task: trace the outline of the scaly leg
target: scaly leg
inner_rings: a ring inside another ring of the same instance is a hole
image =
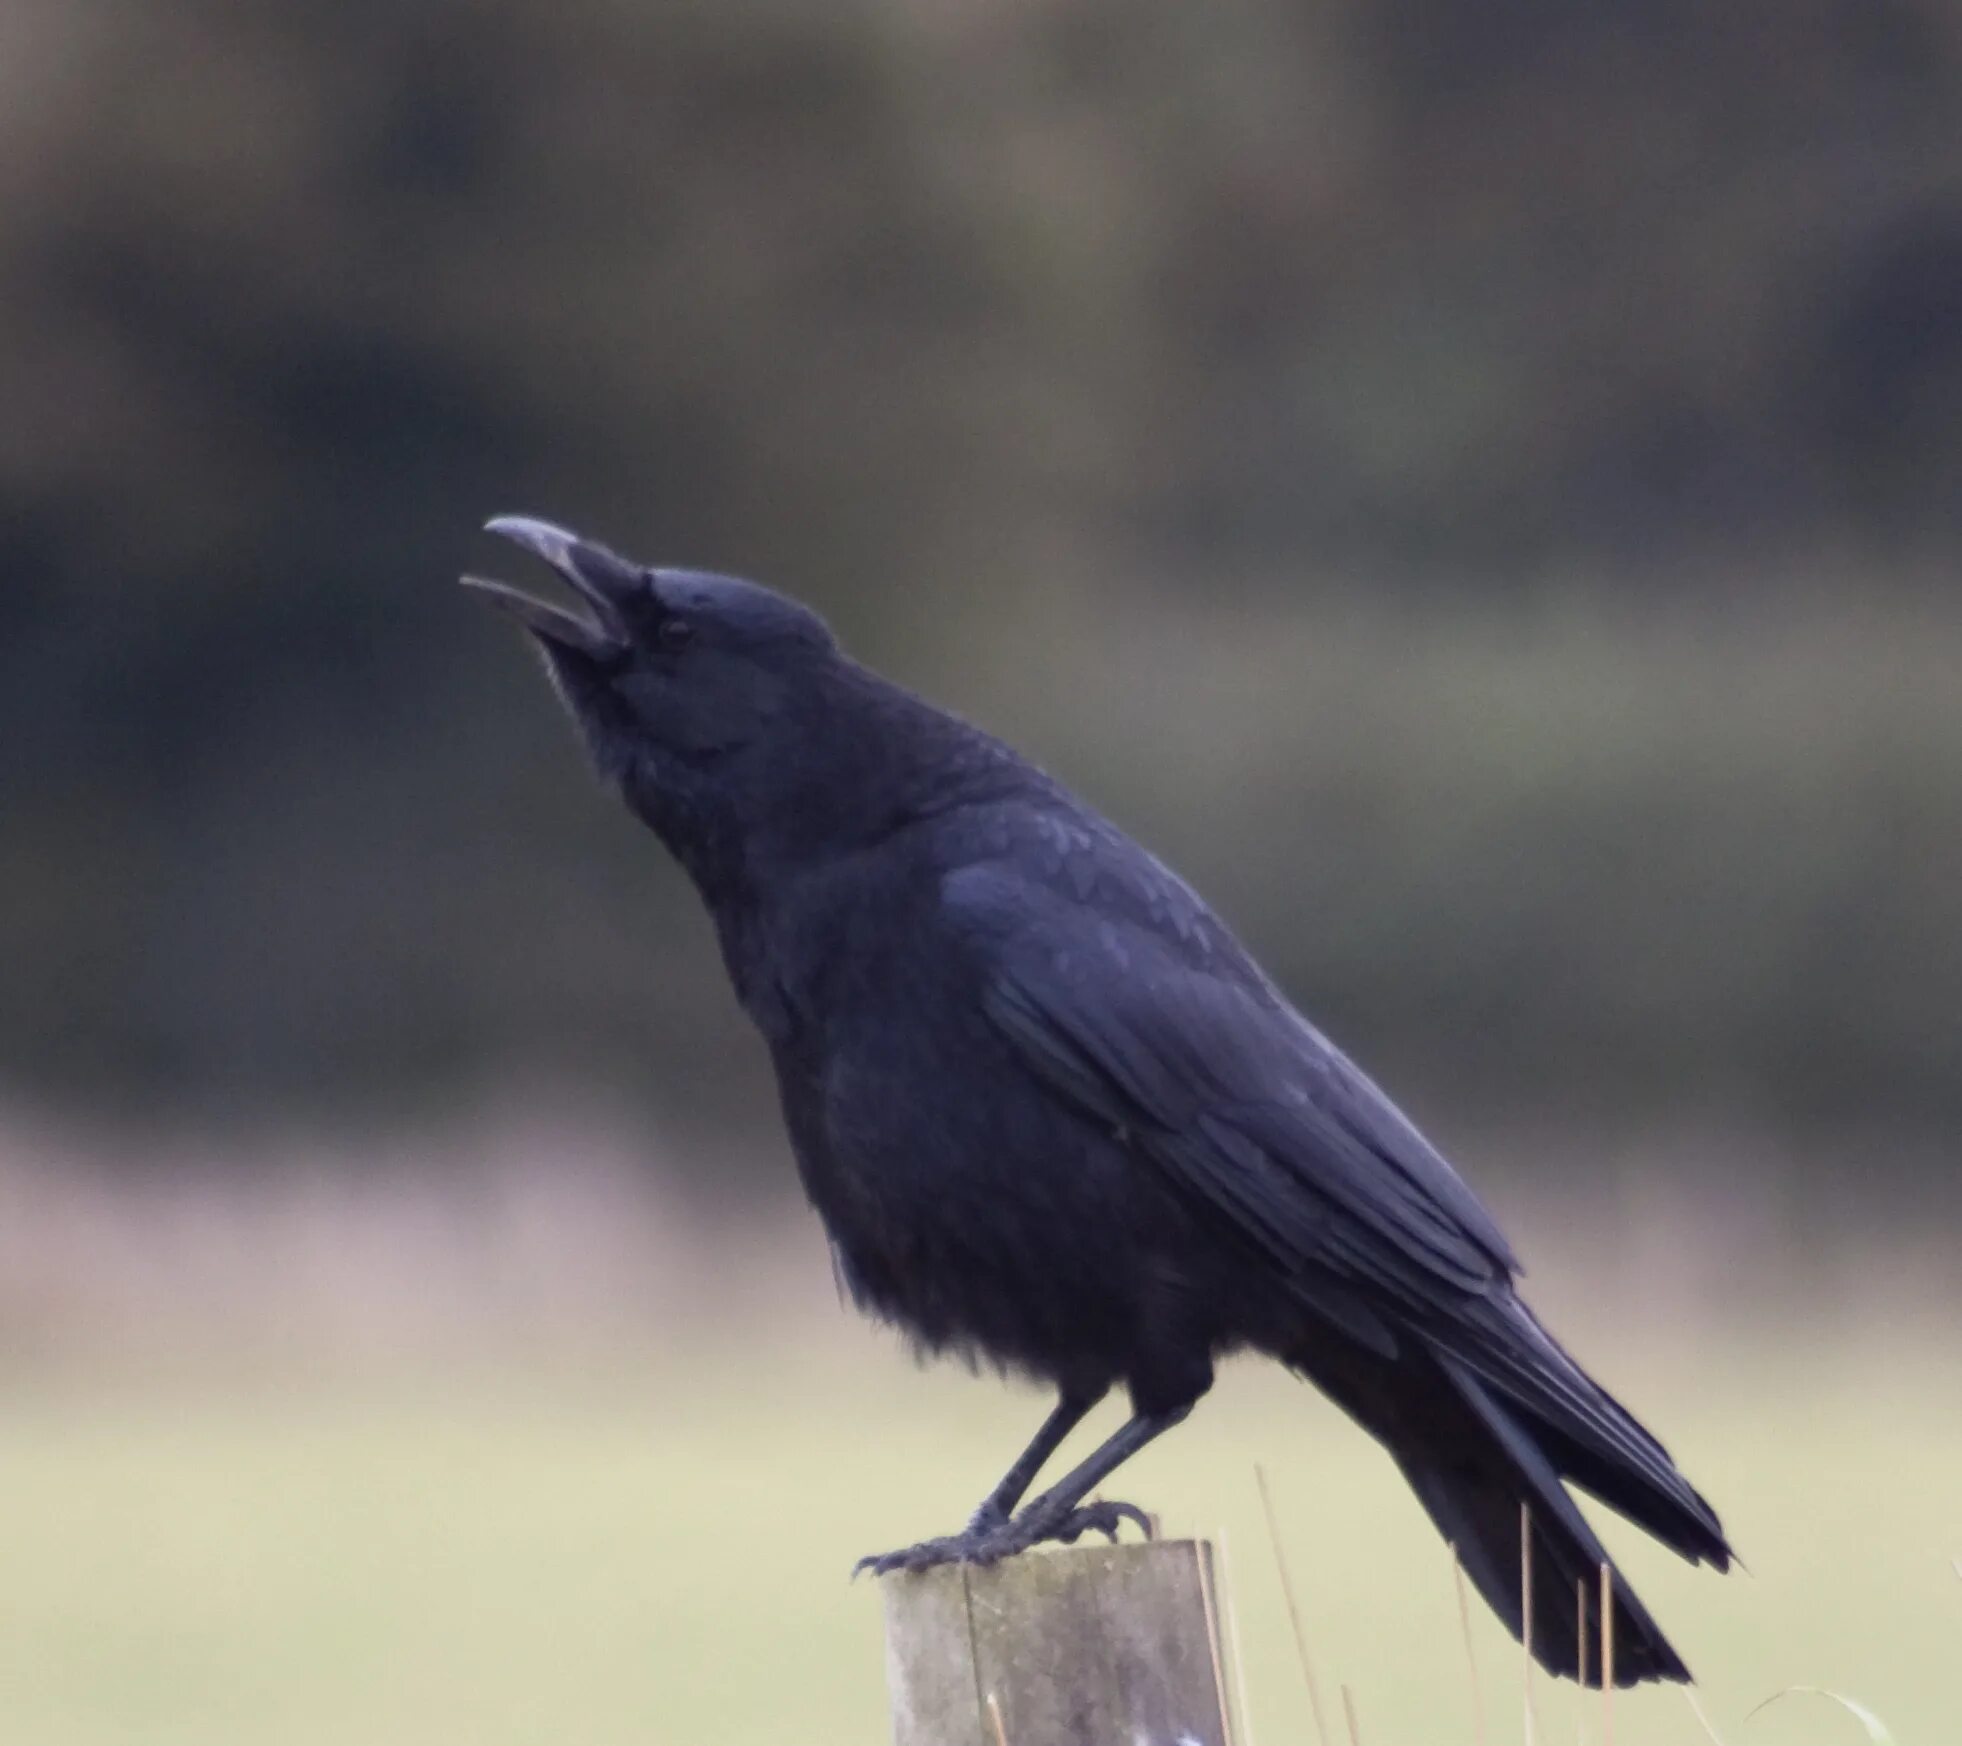
[[[856,1570],[870,1569],[881,1575],[897,1570],[919,1570],[950,1562],[993,1563],[1046,1541],[1072,1542],[1088,1531],[1101,1531],[1116,1540],[1119,1524],[1128,1519],[1150,1534],[1150,1520],[1135,1505],[1107,1500],[1084,1506],[1082,1498],[1125,1460],[1190,1414],[1192,1401],[1164,1413],[1135,1415],[1071,1472],[1010,1520],[991,1516],[991,1507],[1004,1497],[1019,1497],[1041,1464],[1093,1403],[1076,1403],[1065,1396],[1035,1439],[964,1532],[860,1560]]]

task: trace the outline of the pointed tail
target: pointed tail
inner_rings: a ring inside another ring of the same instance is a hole
[[[1433,1353],[1463,1412],[1450,1414],[1450,1434],[1391,1449],[1399,1465],[1484,1599],[1517,1636],[1524,1631],[1526,1572],[1530,1568],[1532,1652],[1540,1665],[1556,1675],[1602,1683],[1600,1603],[1603,1566],[1609,1570],[1615,1685],[1690,1680],[1689,1670],[1619,1572],[1561,1482],[1564,1477],[1578,1482],[1687,1557],[1727,1567],[1730,1554],[1714,1515],[1637,1423],[1568,1361],[1571,1380],[1587,1390],[1587,1412],[1560,1424],[1546,1421],[1544,1400],[1528,1407],[1446,1352]]]

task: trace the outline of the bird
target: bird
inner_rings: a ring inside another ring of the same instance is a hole
[[[734,993],[767,1047],[794,1162],[851,1299],[928,1354],[954,1354],[1048,1386],[1056,1400],[1026,1448],[958,1530],[858,1561],[879,1575],[1009,1558],[1040,1544],[1152,1525],[1138,1506],[1094,1495],[1119,1465],[1190,1415],[1228,1354],[1262,1353],[1314,1384],[1383,1445],[1490,1608],[1548,1671],[1599,1685],[1604,1669],[1586,1666],[1590,1597],[1609,1595],[1616,1685],[1690,1679],[1686,1665],[1610,1559],[1567,1487],[1579,1487],[1690,1561],[1727,1570],[1733,1555],[1718,1517],[1655,1438],[1572,1358],[1519,1296],[1519,1261],[1492,1214],[1385,1093],[1303,1015],[1196,891],[1152,854],[1008,744],[852,659],[817,612],[740,577],[634,563],[603,544],[531,516],[497,516],[485,530],[549,565],[570,596],[558,601],[501,581],[463,577],[528,631],[598,773],[681,866],[704,901]],[[1132,1408],[1124,1424],[1045,1491],[1028,1493],[1079,1421],[1119,1386]]]

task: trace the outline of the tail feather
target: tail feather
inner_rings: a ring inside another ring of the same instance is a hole
[[[1522,1529],[1529,1535],[1532,1596],[1532,1649],[1536,1662],[1555,1675],[1601,1684],[1599,1606],[1602,1567],[1608,1566],[1613,1609],[1614,1683],[1620,1687],[1653,1680],[1690,1681],[1690,1671],[1614,1565],[1533,1438],[1477,1379],[1447,1359],[1442,1366],[1469,1410],[1456,1437],[1417,1448],[1392,1449],[1397,1462],[1482,1596],[1515,1636],[1524,1636]]]
[[[1616,1685],[1690,1680],[1688,1669],[1607,1554],[1565,1485],[1583,1488],[1685,1557],[1726,1569],[1733,1557],[1717,1516],[1646,1429],[1572,1360],[1522,1305],[1508,1296],[1422,1329],[1400,1329],[1390,1353],[1373,1343],[1317,1337],[1286,1354],[1289,1362],[1384,1443],[1492,1611],[1518,1636],[1526,1631],[1522,1561],[1522,1516],[1529,1525],[1533,1657],[1550,1672],[1599,1687],[1601,1584],[1607,1568]]]
[[[1716,1514],[1676,1467],[1666,1450],[1616,1399],[1590,1378],[1518,1300],[1507,1300],[1496,1326],[1472,1324],[1456,1328],[1432,1347],[1464,1392],[1488,1409],[1503,1402],[1513,1419],[1531,1430],[1532,1440],[1554,1469],[1692,1561],[1727,1569],[1731,1554]]]
[[[1681,1482],[1688,1501],[1674,1494],[1660,1494],[1644,1475],[1631,1476],[1628,1471],[1544,1421],[1535,1421],[1532,1430],[1553,1469],[1693,1563],[1707,1563],[1726,1571],[1734,1557],[1712,1508],[1694,1489]]]

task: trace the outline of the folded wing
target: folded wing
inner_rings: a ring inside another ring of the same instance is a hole
[[[1690,1556],[1723,1560],[1727,1551],[1713,1513],[1676,1470],[1666,1450],[1550,1337],[1510,1288],[1519,1266],[1501,1231],[1468,1187],[1368,1078],[1294,1010],[1187,889],[1149,861],[1105,877],[1086,895],[996,863],[962,869],[943,886],[949,911],[983,967],[982,1008],[1023,1061],[1062,1098],[1117,1132],[1202,1208],[1223,1219],[1288,1281],[1304,1302],[1387,1359],[1413,1340],[1487,1385],[1551,1439],[1565,1473]]]

